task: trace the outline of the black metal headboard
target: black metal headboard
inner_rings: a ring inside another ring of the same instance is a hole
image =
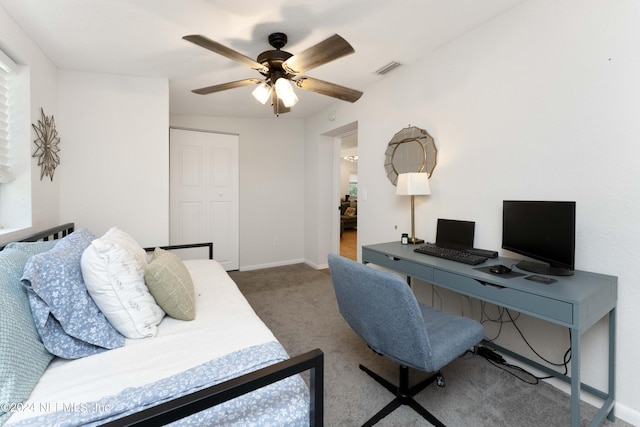
[[[58,226],[47,229],[25,237],[18,240],[22,242],[27,242],[44,241],[61,239],[74,231],[74,223],[67,223]],[[0,250],[4,249],[4,246],[0,246]]]

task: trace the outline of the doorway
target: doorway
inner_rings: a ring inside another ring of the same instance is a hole
[[[357,239],[358,185],[358,135],[356,131],[340,137],[340,177],[339,181],[340,207],[340,235],[339,242],[341,255],[350,259],[357,260]]]

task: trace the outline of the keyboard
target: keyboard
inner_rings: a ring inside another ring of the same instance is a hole
[[[427,244],[419,247],[413,250],[416,252],[441,258],[472,265],[476,265],[485,262],[488,258],[471,254],[470,254],[462,250],[458,250],[439,247],[434,245]]]

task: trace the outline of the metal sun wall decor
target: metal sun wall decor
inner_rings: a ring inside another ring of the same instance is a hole
[[[41,113],[42,119],[37,122],[37,124],[32,124],[37,136],[34,142],[37,148],[32,157],[38,157],[38,164],[41,168],[41,174],[40,179],[42,180],[45,176],[49,176],[52,182],[55,169],[59,165],[60,161],[59,154],[60,150],[59,145],[60,139],[57,132],[53,115],[48,118],[41,107]]]
[[[388,144],[385,154],[385,169],[388,178],[394,186],[396,184],[399,173],[424,172],[430,177],[436,165],[437,151],[433,137],[424,129],[412,126],[403,129],[394,135]]]

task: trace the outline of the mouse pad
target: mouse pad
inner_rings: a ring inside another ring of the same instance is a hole
[[[523,276],[526,274],[522,273],[516,272],[512,270],[512,271],[508,273],[498,274],[490,272],[490,268],[493,266],[486,266],[482,267],[477,267],[473,269],[476,270],[496,276],[504,278],[513,278]]]

